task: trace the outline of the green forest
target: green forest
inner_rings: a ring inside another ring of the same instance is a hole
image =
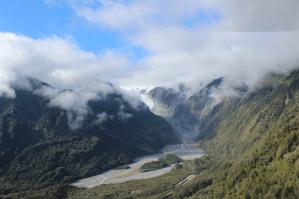
[[[33,197],[34,193],[40,191],[47,193],[46,196],[40,196],[36,198],[62,198],[60,191],[69,184],[79,179],[95,175],[116,167],[132,163],[134,158],[155,153],[159,153],[161,148],[167,143],[171,144],[180,143],[179,139],[175,137],[173,128],[162,118],[151,113],[149,109],[143,108],[137,110],[133,108],[123,99],[120,93],[106,95],[105,99],[90,101],[88,105],[90,110],[84,121],[81,128],[70,130],[68,122],[68,112],[61,108],[49,105],[49,100],[31,91],[16,89],[16,98],[10,98],[0,97],[0,198],[12,198]],[[117,115],[120,105],[124,105],[126,113],[130,113],[135,119],[130,122],[123,122],[116,117],[101,124],[94,123],[97,119],[97,115],[104,112],[113,115]],[[49,86],[43,82],[37,86]],[[71,113],[77,118],[76,113]],[[73,92],[66,90],[65,92]]]

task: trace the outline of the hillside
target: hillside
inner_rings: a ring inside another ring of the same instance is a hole
[[[221,167],[206,170],[205,175],[198,177],[198,181],[191,182],[167,198],[180,198],[184,197],[197,198],[299,198],[298,185],[298,149],[299,145],[298,138],[298,124],[299,114],[298,110],[299,88],[299,71],[295,70],[278,84],[273,84],[274,80],[279,80],[284,77],[273,73],[270,78],[254,91],[247,94],[241,97],[224,101],[216,107],[219,111],[215,114],[207,117],[205,125],[202,125],[202,134],[198,137],[201,148],[205,149],[208,154],[219,161],[229,162],[233,164],[225,168]],[[209,179],[213,182],[207,186],[202,186],[201,182]]]
[[[286,78],[278,85],[273,85],[272,80],[279,80],[284,76],[275,74],[271,74],[261,86],[241,97],[235,98],[228,98],[213,108],[218,110],[210,113],[199,127],[201,131],[200,135],[198,136],[200,147],[207,151],[211,154],[231,160],[239,158],[252,146],[266,135],[274,128],[280,120],[283,113],[285,113],[291,109],[297,104],[297,100],[296,96],[298,92],[296,86],[298,79],[297,71],[294,71],[290,76]]]
[[[108,185],[96,187],[91,190],[71,189],[67,192],[68,198],[76,198],[74,194],[99,194],[103,197],[117,198],[118,194],[124,198],[247,198],[299,198],[298,184],[299,176],[298,164],[299,158],[298,154],[299,140],[299,110],[298,106],[299,94],[299,70],[295,70],[288,76],[273,74],[269,76],[254,90],[242,96],[235,98],[228,98],[215,106],[205,119],[205,125],[201,124],[202,134],[198,136],[200,147],[206,150],[209,157],[204,157],[185,162],[177,166],[169,173],[152,179],[122,183],[118,185]],[[196,176],[184,185],[178,186],[179,182],[191,174]],[[105,191],[107,188],[112,191]]]
[[[161,148],[167,144],[180,143],[179,139],[175,137],[173,128],[162,118],[151,113],[148,108],[134,109],[118,92],[107,94],[100,100],[93,100],[88,102],[89,110],[81,128],[70,129],[70,114],[67,110],[54,106],[49,106],[49,99],[40,95],[36,94],[35,90],[43,86],[50,87],[44,83],[33,85],[34,91],[15,89],[16,95],[15,99],[0,97],[0,197],[11,193],[35,189],[39,189],[64,183],[69,183],[79,178],[88,177],[130,162],[136,157],[159,152]],[[98,123],[99,117],[104,113],[115,116]],[[123,114],[130,114],[129,118],[123,118],[119,116],[121,110]],[[74,118],[81,117],[76,113],[71,113]],[[61,92],[74,92],[68,89]]]
[[[214,125],[212,134],[207,134],[200,142],[201,146],[205,148],[209,154],[213,155],[216,159],[225,161],[229,160],[234,164],[227,168],[223,168],[219,167],[208,175],[202,176],[201,180],[212,179],[212,183],[207,186],[199,188],[196,190],[190,188],[195,187],[199,187],[201,183],[193,182],[168,198],[188,197],[193,198],[293,198],[299,198],[298,184],[299,174],[298,166],[299,158],[298,154],[299,140],[299,110],[298,106],[299,92],[299,71],[295,70],[280,83],[275,87],[267,85],[249,95],[234,100],[222,106],[222,110],[218,112],[210,123]]]
[[[179,85],[179,90],[177,91],[171,88],[157,87],[151,90],[147,93],[142,93],[146,95],[153,101],[154,105],[153,107],[150,107],[152,112],[167,119],[173,117],[174,111],[176,107],[177,106],[182,103],[187,99],[187,97],[186,92],[189,90],[182,84]]]
[[[233,97],[231,96],[222,96],[217,99],[211,94],[224,92],[222,86],[222,85],[225,80],[221,77],[222,78],[215,79],[200,90],[200,92],[195,93],[187,98],[186,92],[188,89],[183,86],[183,84],[180,85],[180,91],[175,91],[172,89],[168,89],[161,87],[157,87],[151,90],[147,95],[154,103],[154,107],[151,107],[151,111],[167,120],[178,133],[179,137],[184,137],[188,139],[192,139],[201,133],[202,129],[202,125],[209,121],[211,117],[219,111],[219,102],[223,102]],[[238,96],[242,95],[248,91],[247,85],[242,85],[238,87],[234,87],[230,86],[229,89]]]
[[[206,116],[196,127],[200,129],[200,133],[196,138],[200,147],[209,155],[199,159],[189,160],[176,165],[168,174],[145,180],[133,180],[125,183],[101,185],[90,189],[56,185],[41,190],[24,192],[20,194],[57,198],[80,198],[84,197],[107,198],[203,198],[278,198],[299,198],[298,184],[299,178],[299,157],[298,153],[299,143],[299,70],[295,70],[287,76],[271,73],[255,88],[238,97],[227,97],[213,107]],[[192,175],[192,180],[185,181]],[[10,197],[17,198],[15,193]],[[201,111],[199,107],[192,109]]]

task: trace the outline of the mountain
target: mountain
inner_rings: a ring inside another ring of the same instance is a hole
[[[195,137],[200,147],[208,155],[175,165],[170,172],[154,178],[141,180],[133,180],[125,183],[102,185],[89,189],[55,185],[46,188],[33,191],[26,191],[27,195],[34,194],[35,198],[52,194],[50,198],[82,198],[86,197],[111,198],[220,198],[230,199],[237,198],[299,198],[298,184],[299,180],[299,157],[298,153],[299,147],[299,70],[294,70],[289,75],[271,73],[258,83],[256,87],[249,90],[246,86],[237,87],[232,89],[241,95],[226,95],[214,104],[199,122],[193,125],[201,132]],[[173,110],[190,100],[190,106],[185,109],[188,114],[201,115],[210,100],[215,100],[215,95],[223,92],[222,88],[223,79],[219,80],[216,79],[212,85],[208,85],[202,90],[176,106]],[[19,193],[14,193],[8,197],[17,198]],[[20,108],[18,114],[27,115]],[[27,126],[17,125],[22,129]],[[63,173],[62,169],[55,173]],[[166,94],[161,100],[166,99]],[[27,137],[22,137],[23,141]]]
[[[259,85],[256,89],[240,97],[228,99],[218,104],[214,109],[217,109],[217,113],[213,114],[214,110],[208,115],[199,127],[201,129],[201,133],[197,138],[200,142],[200,147],[207,150],[212,154],[230,159],[235,159],[239,158],[255,143],[263,137],[263,136],[272,126],[277,124],[283,112],[288,110],[286,106],[290,100],[288,96],[293,96],[293,95],[287,83],[291,76],[295,83],[297,76],[296,71],[294,71],[289,78],[282,75],[273,73],[267,76]]]
[[[207,113],[211,112],[212,109],[215,103],[215,99],[209,95],[212,93],[212,89],[217,89],[221,84],[224,78],[219,78],[214,80],[203,88],[200,92],[196,93],[188,98],[187,100],[182,103],[177,105],[174,110],[174,113],[172,117],[168,119],[169,123],[183,136],[189,138],[194,137],[200,133],[197,127],[201,121]]]
[[[161,117],[155,115],[142,103],[135,108],[127,101],[121,93],[116,91],[112,93],[98,93],[99,98],[87,102],[87,108],[83,110],[82,105],[78,101],[69,111],[63,108],[39,93],[40,89],[54,89],[50,85],[36,80],[30,79],[32,90],[27,90],[15,88],[16,98],[0,97],[0,196],[16,192],[45,188],[62,183],[70,183],[77,179],[98,174],[121,165],[127,164],[137,157],[158,152],[167,144],[181,143],[175,135],[174,129]],[[58,92],[63,96],[77,96],[75,91],[66,89]],[[85,115],[80,113],[86,111]]]
[[[156,87],[146,94],[142,96],[142,100],[149,106],[152,112],[162,117],[170,123],[174,129],[178,132],[178,136],[190,139],[197,136],[197,135],[201,134],[201,130],[200,125],[202,122],[210,113],[214,114],[219,110],[213,108],[216,106],[222,101],[225,101],[232,96],[221,96],[217,99],[210,94],[217,93],[221,93],[221,86],[224,80],[221,76],[221,78],[215,79],[204,87],[201,91],[190,96],[187,95],[188,89],[182,84],[180,84],[180,89],[177,91],[160,87]],[[248,91],[247,85],[243,85],[238,87],[230,87],[230,89],[238,96],[242,95]]]
[[[173,116],[174,110],[176,106],[182,103],[186,100],[187,97],[186,92],[189,90],[182,84],[180,84],[179,89],[178,91],[175,90],[171,88],[167,89],[162,87],[157,87],[151,90],[146,94],[153,103],[155,105],[150,108],[152,112],[165,118],[169,118]]]
[[[191,183],[169,198],[183,197],[198,198],[299,198],[298,188],[299,172],[298,166],[299,158],[298,154],[299,142],[299,110],[298,106],[299,100],[299,70],[295,70],[287,76],[272,73],[261,83],[257,89],[241,97],[233,99],[229,102],[222,102],[220,109],[215,115],[208,120],[203,129],[203,135],[198,137],[200,147],[206,150],[210,157],[213,157],[219,161],[223,161],[222,165],[227,167],[217,166],[212,170],[207,171],[206,176],[198,177],[201,181],[209,179],[213,182],[202,186],[199,181]],[[190,187],[202,187],[191,190]]]
[[[162,198],[166,199],[185,198],[202,198],[206,199],[221,198],[227,199],[242,198],[299,198],[299,157],[298,153],[299,147],[299,70],[294,70],[288,75],[284,75],[272,73],[265,78],[254,88],[248,91],[244,95],[237,97],[228,97],[216,104],[199,125],[201,132],[197,137],[199,145],[206,152],[208,156],[187,161],[177,165],[168,173],[158,177],[145,180],[137,180],[119,184],[103,185],[90,189],[70,189],[65,194],[70,198],[79,198],[85,196],[93,196],[97,195],[101,198]]]
[[[141,89],[140,92],[141,94],[145,94],[149,92],[150,90],[147,86],[145,89]]]

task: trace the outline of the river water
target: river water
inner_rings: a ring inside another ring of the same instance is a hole
[[[174,154],[180,157],[185,160],[188,160],[201,157],[205,154],[197,148],[195,143],[191,144],[183,138],[182,140],[182,144],[174,145],[168,145],[161,150],[164,153],[162,153],[136,158],[133,163],[128,165],[131,169],[121,170],[110,170],[98,175],[80,180],[70,184],[79,187],[85,187],[90,188],[102,184],[119,183],[124,182],[135,179],[145,179],[158,176],[163,174],[169,172],[174,165],[171,165],[165,168],[153,171],[145,172],[140,173],[138,170],[140,166],[141,166],[145,163],[153,161],[168,154]]]

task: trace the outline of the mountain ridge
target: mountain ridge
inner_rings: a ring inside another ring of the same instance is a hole
[[[180,83],[180,88],[178,92],[172,89],[168,89],[161,87],[157,87],[151,90],[146,96],[151,100],[152,100],[152,104],[148,102],[146,103],[151,105],[150,108],[151,111],[167,120],[178,133],[178,137],[183,137],[189,140],[197,136],[201,133],[200,125],[205,118],[209,115],[209,113],[217,111],[218,110],[213,108],[218,105],[222,101],[227,100],[232,97],[220,96],[213,96],[210,94],[221,92],[221,87],[224,81],[226,80],[222,77],[215,79],[209,83],[199,91],[190,96],[189,97],[186,93],[190,90]],[[244,84],[240,86],[229,86],[229,89],[236,93],[237,97],[238,96],[242,95],[248,91],[248,87]],[[142,98],[145,102],[145,98],[143,94]]]
[[[208,156],[187,161],[174,166],[170,172],[161,176],[146,180],[135,180],[124,183],[98,186],[91,189],[76,188],[61,184],[48,186],[36,191],[21,192],[24,195],[34,193],[49,197],[48,190],[53,189],[50,194],[56,194],[54,198],[81,198],[87,196],[97,196],[101,198],[210,198],[298,198],[299,162],[298,150],[299,146],[299,110],[298,106],[299,100],[299,70],[295,70],[288,75],[282,75],[273,73],[260,82],[258,86],[250,90],[243,86],[234,89],[240,89],[244,94],[240,96],[227,96],[219,101],[210,109],[202,120],[194,126],[201,131],[195,138],[198,142],[198,146],[205,151]],[[199,116],[205,108],[207,100],[198,101],[195,99],[208,99],[210,89],[216,88],[212,86],[208,89],[203,91],[198,97],[194,97],[195,109]],[[59,178],[68,170],[58,167],[40,180],[51,181]],[[21,115],[27,114],[21,109],[10,108],[0,119],[7,121],[16,110]],[[103,139],[112,143],[116,141],[109,137],[87,140],[89,146],[94,146]],[[194,175],[193,179],[181,186],[176,185],[190,175]],[[128,129],[140,124],[132,122],[132,126],[121,125],[120,129]],[[73,137],[72,143],[82,144],[79,137]],[[115,157],[114,160],[119,159],[125,162],[128,156]],[[45,142],[33,147],[46,147],[50,144]],[[119,109],[118,106],[109,106],[115,109],[113,113],[115,115]],[[128,110],[130,106],[126,106],[125,113],[134,114]],[[28,126],[19,124],[18,128],[28,128]],[[103,154],[99,158],[106,154],[108,148],[102,150]],[[105,110],[101,109],[92,117],[96,118],[96,114]],[[89,148],[85,148],[87,154],[91,152]],[[110,103],[120,103],[117,101],[109,100]],[[97,128],[110,128],[107,126],[99,126]],[[189,114],[192,110],[184,109]],[[12,197],[18,198],[13,192]],[[92,102],[89,106],[93,107]],[[79,158],[76,162],[80,162]]]
[[[131,162],[136,157],[159,152],[161,148],[167,144],[180,143],[179,139],[175,137],[173,128],[162,118],[151,113],[147,108],[136,110],[118,93],[105,94],[105,99],[88,101],[88,107],[93,112],[89,112],[83,122],[82,127],[74,130],[70,129],[69,124],[68,111],[57,106],[49,106],[50,99],[44,97],[28,90],[16,89],[16,97],[12,99],[3,97],[0,98],[0,172],[1,195],[31,189],[39,189],[45,187],[52,186],[58,183],[70,183],[75,180],[80,178],[98,174],[106,170]],[[116,116],[99,123],[93,123],[98,120],[99,113],[105,113]],[[130,117],[128,121],[124,121],[118,114],[128,114]],[[74,92],[65,89],[63,92]],[[49,86],[46,84],[38,84],[41,86]],[[104,157],[101,161],[97,161],[100,157]],[[78,117],[75,112],[73,116]],[[35,89],[39,89],[38,85]]]

